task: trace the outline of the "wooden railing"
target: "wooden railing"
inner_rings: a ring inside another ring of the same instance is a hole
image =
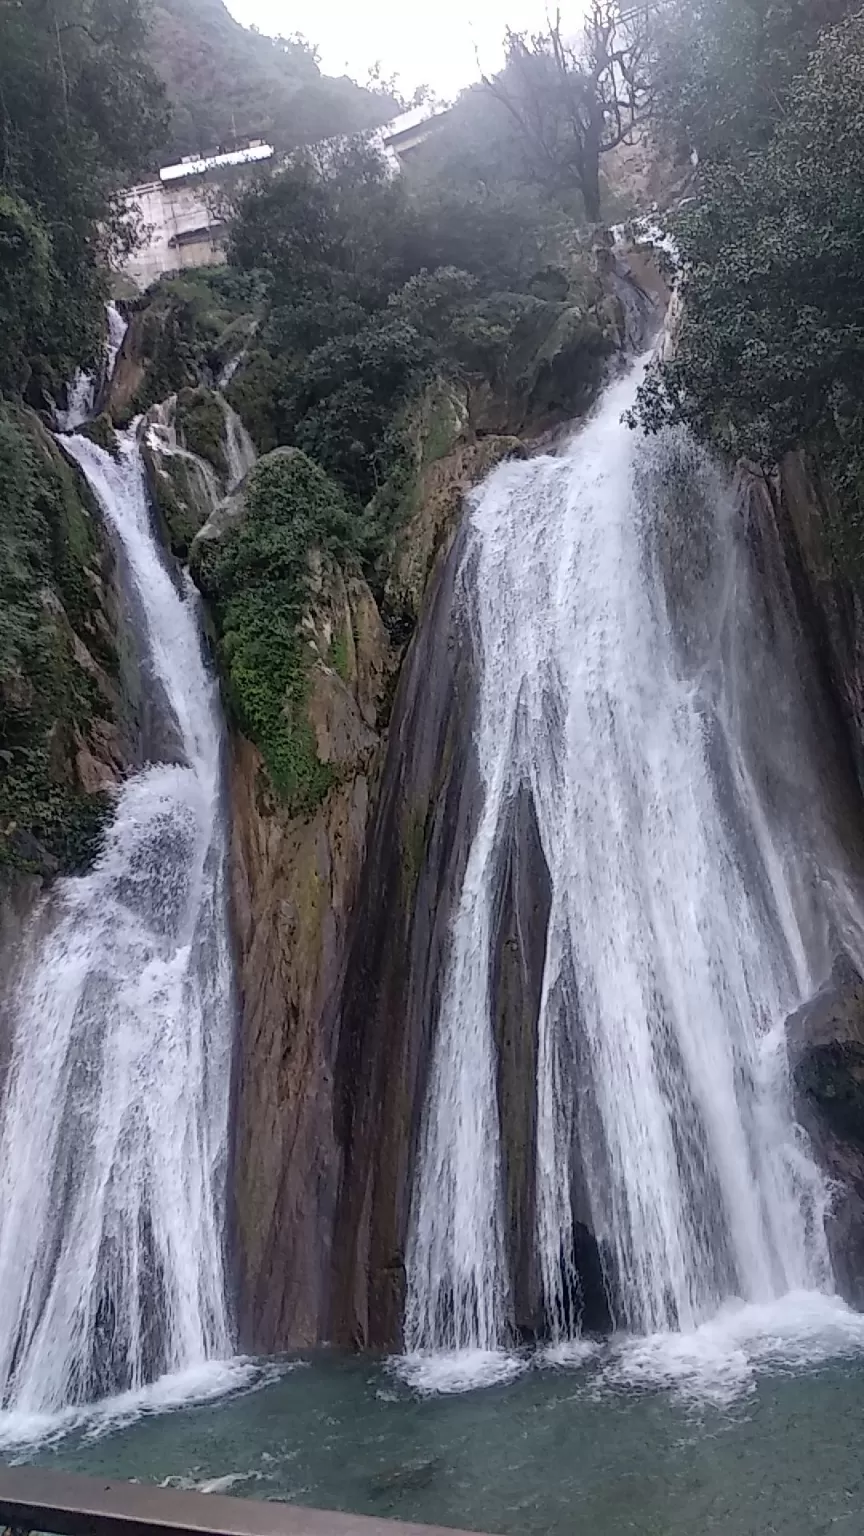
[[[297,1505],[183,1491],[53,1471],[29,1466],[0,1468],[0,1525],[15,1533],[45,1532],[60,1536],[466,1536],[443,1528],[303,1508]]]

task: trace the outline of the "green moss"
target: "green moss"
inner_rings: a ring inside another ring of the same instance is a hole
[[[200,543],[194,552],[194,572],[214,614],[220,663],[230,705],[243,731],[259,747],[273,791],[292,815],[314,810],[337,779],[335,768],[319,761],[308,713],[310,670],[313,654],[299,627],[309,599],[309,555],[315,547],[339,556],[353,548],[353,530],[341,490],[301,452],[287,450],[263,459],[249,478],[245,519],[221,538]]]
[[[151,498],[161,525],[163,541],[167,543],[178,559],[186,560],[193,540],[209,515],[210,505],[205,488],[200,479],[201,471],[191,462],[179,456],[160,457],[145,444],[142,451],[146,467]]]
[[[259,348],[251,353],[228,387],[226,397],[245,425],[259,453],[263,454],[272,451],[280,441],[274,413],[274,397],[278,390],[281,375],[278,363],[265,349]]]
[[[210,388],[182,389],[177,398],[175,423],[180,439],[187,450],[208,462],[222,477],[227,477],[229,469],[225,446],[225,415],[218,397]]]
[[[94,679],[75,659],[75,636],[80,637],[99,664],[116,674],[118,662],[99,621],[101,548],[97,527],[81,483],[32,414],[8,405],[0,407],[0,754],[4,770],[0,776],[0,866],[38,870],[77,870],[92,858],[109,805],[107,797],[85,795],[76,784],[71,766],[76,737],[83,735],[93,716],[106,713],[106,703]]]
[[[183,389],[195,389],[206,380],[215,380],[228,357],[233,356],[257,324],[264,291],[257,273],[239,273],[228,268],[184,273],[181,277],[160,280],[133,306],[131,351],[144,368],[144,381],[127,407],[117,419],[117,425],[125,425],[135,415]]]
[[[454,393],[454,386],[444,381],[434,381],[422,398],[418,428],[420,443],[420,468],[425,467],[443,458],[453,450],[467,424],[467,410]]]
[[[402,870],[406,897],[413,898],[419,879],[425,857],[426,845],[426,815],[420,811],[406,809],[401,838],[402,856]]]
[[[346,683],[350,682],[349,645],[349,636],[344,630],[333,634],[329,650],[329,661],[342,680]]]

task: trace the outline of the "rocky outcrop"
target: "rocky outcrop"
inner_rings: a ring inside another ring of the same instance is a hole
[[[318,756],[335,770],[337,782],[318,807],[308,815],[291,815],[273,794],[256,747],[235,733],[231,742],[230,785],[232,814],[231,869],[241,1013],[234,1138],[233,1194],[239,1331],[242,1347],[264,1351],[316,1342],[326,1335],[331,1233],[338,1184],[339,1156],[333,1122],[334,1008],[344,973],[346,935],[366,849],[368,816],[379,760],[382,709],[392,663],[387,636],[366,583],[319,556],[304,631],[314,657],[306,706]]]
[[[837,962],[829,982],[787,1021],[787,1035],[798,1119],[810,1137],[814,1153],[832,1183],[832,1200],[826,1228],[835,1276],[841,1294],[853,1305],[864,1308],[864,981],[845,957]]]
[[[419,619],[429,579],[439,557],[447,552],[460,518],[466,494],[482,481],[496,464],[509,457],[525,457],[526,449],[520,439],[511,435],[493,435],[482,439],[459,442],[442,458],[420,466],[413,488],[415,510],[397,534],[385,590],[385,600],[389,611],[400,615],[412,625]]]
[[[788,455],[773,478],[768,482],[779,522],[787,544],[796,557],[810,612],[814,648],[843,711],[860,778],[864,786],[864,598],[859,585],[840,568],[833,549],[833,532],[842,522],[833,491],[802,452]]]
[[[129,322],[112,374],[100,404],[118,426],[126,426],[133,417],[174,394],[216,384],[223,375],[227,363],[240,350],[258,323],[239,297],[205,269],[176,279],[162,278],[146,294],[124,304]]]
[[[356,1346],[389,1347],[400,1338],[404,1279],[404,1251],[413,1167],[452,908],[458,895],[478,808],[478,779],[472,740],[473,669],[469,636],[455,592],[463,543],[458,538],[435,576],[423,620],[403,666],[393,710],[386,767],[362,877],[341,999],[336,1074],[335,1125],[344,1160],[336,1224],[331,1337]]]
[[[508,1243],[515,1330],[521,1338],[532,1338],[542,1330],[542,1298],[535,1237],[536,1143],[536,1092],[539,1019],[551,899],[551,886],[530,790],[523,783],[513,804],[500,851],[496,884],[500,892],[500,912],[497,918],[491,993],[498,1066],[498,1094],[504,1170],[505,1231]]]

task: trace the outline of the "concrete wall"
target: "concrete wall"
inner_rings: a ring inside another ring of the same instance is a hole
[[[147,239],[128,259],[122,269],[142,291],[161,274],[176,272],[185,268],[212,265],[224,262],[221,222],[208,205],[208,196],[213,190],[200,177],[186,184],[151,182],[132,188],[126,193],[126,204],[132,214],[139,217],[147,232]]]
[[[224,229],[211,203],[221,181],[238,174],[249,159],[267,159],[273,154],[269,145],[254,145],[243,151],[202,160],[163,169],[160,179],[131,188],[125,195],[127,208],[135,216],[140,216],[148,238],[126,261],[121,271],[142,291],[161,275],[224,262]],[[426,107],[405,112],[380,131],[380,144],[397,172],[409,154],[440,126],[448,113],[432,113]]]

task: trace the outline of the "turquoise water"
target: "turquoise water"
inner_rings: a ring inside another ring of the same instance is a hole
[[[80,1428],[22,1458],[61,1468],[406,1519],[414,1519],[503,1533],[603,1536],[860,1536],[864,1526],[864,1362],[851,1357],[820,1366],[767,1369],[727,1393],[687,1395],[675,1384],[638,1387],[618,1378],[610,1352],[598,1351],[573,1367],[529,1364],[516,1379],[480,1390],[432,1396],[417,1393],[381,1361],[326,1354],[259,1368],[251,1386],[215,1401],[161,1413],[144,1413],[126,1426]]]

